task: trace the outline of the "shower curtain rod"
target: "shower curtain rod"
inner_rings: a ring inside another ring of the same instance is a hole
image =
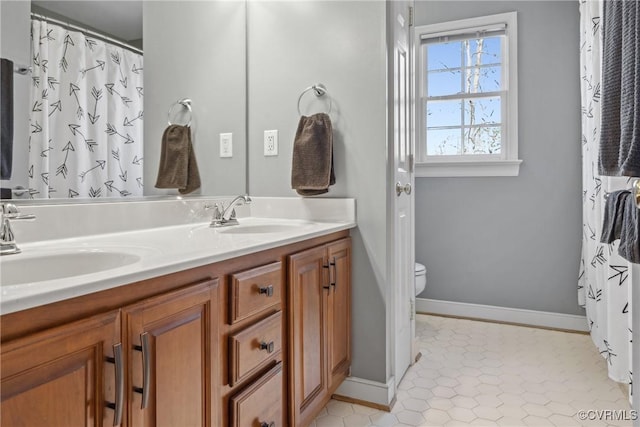
[[[143,51],[133,46],[118,40],[109,37],[91,30],[42,15],[31,12],[31,18],[34,19],[39,20],[59,25],[65,28],[75,30],[83,33],[90,36],[110,43],[134,52],[138,54],[143,55]]]

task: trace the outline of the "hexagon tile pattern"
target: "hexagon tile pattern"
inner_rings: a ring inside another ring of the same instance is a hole
[[[417,315],[416,332],[422,357],[407,372],[399,385],[395,404],[390,413],[358,405],[332,400],[311,424],[311,427],[353,427],[376,426],[382,427],[427,426],[447,427],[462,426],[492,426],[515,427],[544,426],[568,427],[573,426],[632,426],[631,417],[631,409],[627,397],[617,383],[607,378],[606,360],[601,357],[588,335],[493,323],[425,315]],[[597,411],[622,411],[599,420]],[[587,420],[580,420],[580,410],[593,411]]]

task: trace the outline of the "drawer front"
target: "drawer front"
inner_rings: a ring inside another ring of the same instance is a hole
[[[271,361],[281,352],[282,334],[282,312],[278,312],[265,319],[229,337],[230,358],[229,381],[231,386],[251,375],[267,365]]]
[[[230,324],[234,324],[250,317],[264,310],[277,305],[281,303],[282,299],[283,274],[281,261],[270,264],[231,275],[230,292]]]
[[[232,427],[261,427],[265,426],[274,427],[283,427],[283,385],[282,362],[280,362],[263,376],[231,399],[231,413],[230,418]]]

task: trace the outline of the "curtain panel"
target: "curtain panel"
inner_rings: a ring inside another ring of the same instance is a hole
[[[601,17],[602,5],[601,1],[580,0],[580,24],[581,38],[580,42],[582,133],[583,186],[582,190],[583,218],[582,254],[578,285],[579,304],[585,308],[592,338],[600,353],[606,360],[609,377],[618,382],[631,384],[632,338],[631,289],[631,265],[617,253],[619,240],[611,244],[600,243],[603,221],[606,193],[627,188],[631,185],[627,177],[608,177],[598,175],[598,160],[601,124],[601,60],[602,50]]]

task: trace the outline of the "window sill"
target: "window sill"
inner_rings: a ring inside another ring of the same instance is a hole
[[[415,177],[479,177],[502,176],[519,176],[519,167],[523,160],[496,160],[494,161],[474,161],[442,162],[420,163],[416,164]]]

